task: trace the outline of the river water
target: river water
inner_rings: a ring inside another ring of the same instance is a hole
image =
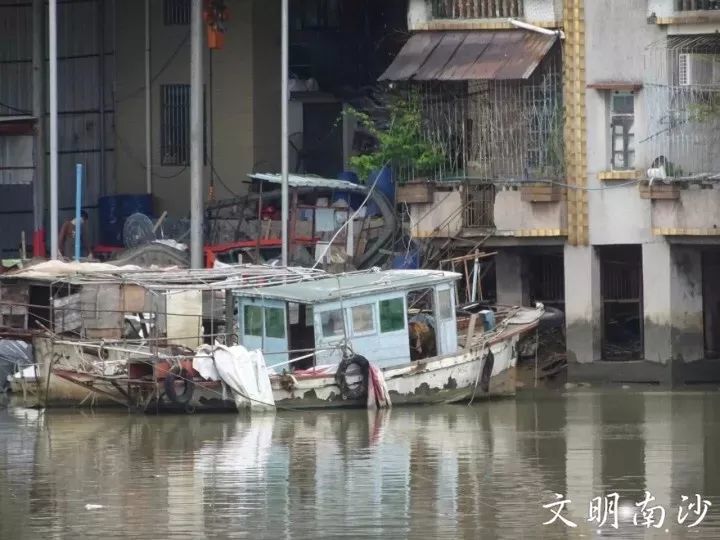
[[[231,538],[306,539],[357,538],[720,538],[720,393],[619,391],[546,393],[510,400],[459,406],[398,409],[379,413],[363,411],[291,413],[251,417],[234,415],[142,416],[117,412],[39,411],[17,408],[0,410],[0,539],[110,538],[177,539]],[[644,508],[657,525],[661,512],[650,507],[661,506],[666,512],[661,527],[644,528],[641,503],[647,490],[656,499]],[[560,514],[576,527],[557,521],[547,525],[557,493],[569,502]],[[592,498],[600,496],[600,513],[607,518],[604,526],[589,520]],[[612,499],[604,496],[618,493],[618,529],[613,529]],[[678,516],[683,495],[696,505]],[[687,527],[701,517],[703,507],[708,510],[697,527]]]

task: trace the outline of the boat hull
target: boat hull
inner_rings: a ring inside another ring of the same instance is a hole
[[[172,411],[214,411],[237,410],[232,396],[220,383],[196,382],[190,402],[181,404],[169,402],[163,393],[161,384],[134,385],[127,380],[93,376],[81,370],[81,365],[89,360],[78,354],[76,346],[53,343],[50,339],[40,338],[35,342],[36,360],[39,364],[39,377],[34,394],[40,405],[47,407],[82,406],[124,406],[149,412]],[[453,355],[432,358],[383,369],[384,378],[393,406],[444,404],[514,395],[516,390],[517,342],[521,334],[515,333],[491,343],[469,348]],[[368,406],[365,399],[343,399],[333,373],[304,373],[273,375],[271,380],[275,402],[278,409],[311,409],[364,408]]]
[[[516,351],[517,335],[487,347],[478,347],[455,355],[416,362],[395,368],[384,369],[383,374],[393,406],[445,404],[516,395]],[[296,409],[343,408],[367,408],[367,400],[347,400],[342,397],[333,375],[310,375],[302,376],[284,375],[272,379],[275,402],[278,408]],[[483,370],[489,370],[489,378],[483,378]]]

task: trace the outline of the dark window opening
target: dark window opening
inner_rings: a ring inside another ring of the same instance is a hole
[[[564,311],[565,301],[564,278],[564,261],[562,252],[552,253],[532,254],[528,256],[527,264],[530,303],[540,302],[547,307],[552,307]]]
[[[309,30],[335,30],[339,29],[341,20],[341,0],[298,0],[293,4],[291,25],[294,30],[306,31]]]
[[[638,360],[643,358],[644,347],[643,339],[642,256],[641,245],[627,245],[625,246],[605,246],[597,248],[600,261],[602,320],[602,359],[607,360]]]
[[[189,166],[190,162],[190,84],[169,84],[161,86],[161,96],[160,111],[161,115],[160,138],[161,166]],[[206,115],[203,113],[203,136],[204,164],[207,165],[207,156]],[[205,108],[206,96],[204,91],[203,98],[203,112]]]
[[[677,11],[686,11],[709,10],[720,10],[720,0],[675,0]]]
[[[309,357],[307,352],[315,348],[315,340],[313,318],[313,310],[311,305],[288,303],[289,340],[290,360],[303,357],[301,360],[294,361],[291,365],[293,369],[301,370],[313,367],[314,363],[314,358],[311,354]]]
[[[191,0],[163,0],[163,20],[165,26],[184,25],[189,25],[191,17]]]
[[[720,359],[720,251],[706,251],[702,255],[702,283],[704,326],[704,340],[705,358]]]
[[[464,188],[463,226],[469,228],[494,228],[494,212],[495,188],[494,184],[488,183],[467,183]]]

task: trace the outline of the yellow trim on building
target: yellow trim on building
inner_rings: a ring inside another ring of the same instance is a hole
[[[720,22],[720,11],[712,10],[705,10],[686,14],[669,17],[655,17],[653,21],[658,25],[700,24],[715,23]]]
[[[657,236],[720,236],[720,228],[653,228],[653,234]]]
[[[587,191],[583,188],[587,187],[587,151],[585,95],[586,91],[585,62],[585,39],[584,0],[563,0],[565,39],[564,46],[564,101],[566,110],[564,128],[565,156],[567,183],[577,189],[569,189],[567,198],[568,242],[572,245],[587,245],[589,241],[588,208]]]
[[[568,230],[559,228],[554,229],[550,228],[543,229],[527,229],[504,231],[496,231],[494,236],[503,237],[563,237],[568,235]]]
[[[641,174],[642,174],[640,170],[607,170],[598,173],[598,179],[603,181],[624,180],[635,180],[641,178]]]
[[[504,19],[436,19],[422,23],[417,23],[413,29],[417,31],[437,31],[460,30],[507,30],[518,29]],[[554,29],[562,27],[562,21],[526,21],[522,21],[536,26],[544,28]]]

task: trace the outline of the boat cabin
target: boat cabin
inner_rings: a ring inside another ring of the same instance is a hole
[[[239,342],[248,349],[262,349],[268,365],[290,370],[307,369],[316,366],[338,364],[342,359],[345,345],[379,367],[395,366],[424,358],[455,354],[458,348],[454,282],[461,276],[457,273],[429,270],[390,270],[361,272],[337,275],[306,282],[235,291],[235,329]]]

